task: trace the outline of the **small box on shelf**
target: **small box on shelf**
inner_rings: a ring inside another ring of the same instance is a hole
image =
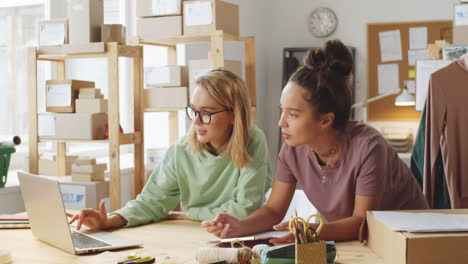
[[[209,35],[213,33],[217,30],[223,30],[225,34],[230,34],[235,36],[239,36],[239,6],[220,0],[199,0],[197,1],[184,1],[183,3],[184,9],[183,14],[184,28],[183,26],[184,35],[190,36]]]
[[[77,99],[76,102],[76,113],[107,113],[108,111],[108,100],[106,99]]]
[[[53,176],[57,176],[59,175],[58,171],[57,164],[56,156],[55,156],[51,158],[44,157],[40,157],[38,165],[39,165],[39,174],[44,175]],[[70,175],[73,162],[77,159],[77,156],[66,156],[66,160],[65,171],[66,175]]]
[[[179,87],[188,86],[188,69],[186,66],[172,65],[165,65],[167,66],[153,67],[145,67],[145,85],[149,87]]]
[[[183,0],[138,0],[136,3],[136,16],[139,17],[165,16],[172,15],[182,15],[182,4]]]
[[[188,103],[188,91],[187,87],[172,87],[168,88],[157,88],[145,89],[144,94],[144,105],[146,109],[156,109],[160,108],[164,109],[177,108],[185,108]]]
[[[101,30],[101,41],[105,43],[108,42],[116,42],[122,45],[126,45],[126,27],[120,24],[103,24]]]
[[[73,80],[46,80],[46,112],[67,113],[75,113],[75,101],[78,97],[79,89],[85,87],[94,87],[94,82],[87,81]]]
[[[68,43],[68,19],[56,19],[54,20],[44,20],[39,22],[39,46],[62,45]]]
[[[80,44],[94,42],[101,42],[101,26],[104,21],[104,5],[103,0],[71,0],[68,5],[69,7],[68,11],[69,21],[69,40],[70,44]]]
[[[137,19],[137,33],[140,38],[145,39],[157,39],[173,37],[178,37],[182,36],[182,16],[169,16],[165,17],[157,17],[143,18]]]
[[[55,114],[55,127],[56,129],[55,138],[64,139],[71,139],[94,140],[100,140],[104,139],[106,133],[105,126],[108,121],[108,117],[106,113],[79,113],[75,114]]]

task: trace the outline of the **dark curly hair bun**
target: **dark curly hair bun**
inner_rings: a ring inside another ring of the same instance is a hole
[[[351,54],[348,49],[341,41],[337,40],[328,40],[321,49],[309,50],[303,61],[305,66],[314,71],[320,72],[325,76],[329,76],[333,78],[347,78],[351,74],[353,67],[353,59]]]

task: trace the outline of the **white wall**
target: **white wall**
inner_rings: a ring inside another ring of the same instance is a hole
[[[241,12],[241,34],[257,36],[257,92],[259,107],[260,126],[266,132],[271,152],[271,159],[275,161],[278,150],[278,128],[277,123],[279,116],[278,108],[281,88],[282,68],[282,50],[286,47],[298,47],[319,46],[327,39],[320,39],[313,36],[308,32],[306,25],[308,14],[315,8],[321,6],[329,7],[336,13],[339,22],[337,30],[328,39],[339,39],[348,45],[356,48],[356,102],[364,100],[367,96],[367,79],[366,75],[367,63],[367,47],[366,24],[371,23],[384,22],[441,20],[452,19],[452,7],[456,0],[394,0],[390,1],[376,0],[359,0],[355,1],[343,0],[314,1],[308,0],[240,0]],[[358,112],[357,119],[361,118]]]

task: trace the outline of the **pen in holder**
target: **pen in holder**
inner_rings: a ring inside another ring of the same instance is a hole
[[[326,242],[318,239],[320,233],[324,223],[323,218],[319,215],[315,214],[309,216],[306,221],[300,217],[295,217],[290,220],[289,225],[290,232],[295,235],[296,245],[296,264],[327,264],[327,259]],[[319,221],[319,225],[316,231],[312,226],[309,226],[309,222],[312,217],[316,217]]]

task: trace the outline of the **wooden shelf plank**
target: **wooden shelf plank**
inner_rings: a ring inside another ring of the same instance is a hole
[[[110,140],[97,140],[75,139],[64,139],[49,137],[39,137],[39,142],[45,142],[66,143],[101,143],[108,144]],[[120,133],[119,140],[120,145],[135,144],[141,144],[142,140],[141,136],[141,132],[137,132],[133,133],[121,134]]]
[[[207,35],[205,36],[186,36],[167,38],[163,38],[159,39],[155,38],[149,38],[131,37],[130,43],[135,45],[142,44],[151,45],[170,46],[174,46],[177,44],[191,43],[204,42],[211,42],[211,35]],[[239,36],[232,35],[228,34],[224,34],[224,41],[239,41]]]
[[[75,44],[69,44],[54,46],[41,46],[37,48],[37,59],[42,60],[59,61],[67,59],[87,58],[104,57],[108,56],[107,52],[109,43],[97,42],[99,43]],[[141,47],[130,46],[122,45],[118,45],[118,57],[142,58],[142,51]]]

